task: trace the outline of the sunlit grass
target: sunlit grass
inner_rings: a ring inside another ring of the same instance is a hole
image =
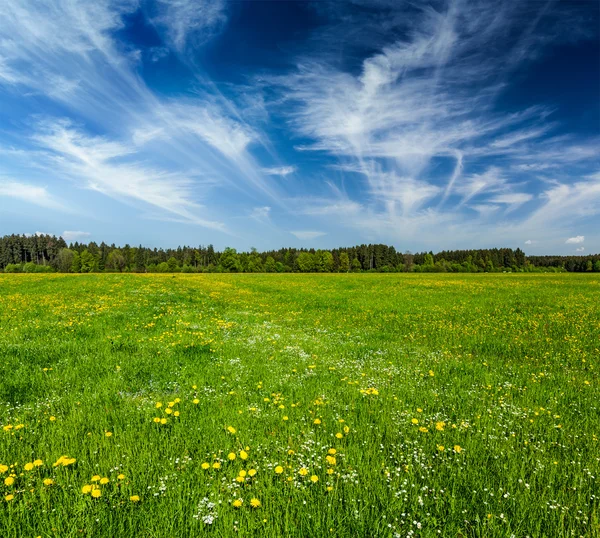
[[[212,534],[219,536],[446,536],[525,537],[598,536],[599,522],[600,412],[597,368],[600,355],[600,278],[590,275],[0,275],[0,537],[133,536],[182,537]]]

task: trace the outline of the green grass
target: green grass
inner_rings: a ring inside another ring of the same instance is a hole
[[[600,536],[599,437],[600,279],[595,275],[0,275],[0,463],[8,468],[0,476],[0,537],[187,537],[191,536],[332,537],[382,536],[543,537]],[[99,487],[99,498],[81,492],[87,484]],[[52,466],[62,455],[77,460],[66,466]],[[110,479],[107,485],[91,481],[93,475]],[[24,466],[39,459],[44,463],[26,471]],[[242,469],[256,476],[236,479]],[[335,449],[335,462],[326,459],[329,449]],[[251,508],[250,499],[259,499],[261,507]]]

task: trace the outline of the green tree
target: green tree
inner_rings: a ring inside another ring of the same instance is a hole
[[[241,268],[239,257],[236,250],[232,248],[227,247],[222,253],[219,261],[219,265],[224,271],[229,272],[239,272]]]
[[[81,258],[79,254],[80,253],[74,252],[73,260],[71,266],[71,272],[76,273],[82,272],[81,271]]]
[[[362,268],[360,261],[355,257],[352,262],[352,271],[355,272],[360,272]]]
[[[109,253],[105,265],[108,270],[122,272],[125,268],[127,264],[125,257],[119,250],[114,250]]]
[[[318,250],[314,256],[314,262],[316,271],[321,272],[330,272],[333,270],[334,262],[333,256],[331,252],[323,250]]]
[[[600,272],[600,259],[599,260],[595,260],[597,261],[594,263],[594,272]]]
[[[346,252],[342,252],[339,257],[339,271],[342,272],[348,272],[350,268],[350,262],[348,254]]]
[[[80,272],[85,273],[89,273],[94,271],[96,266],[96,260],[93,254],[92,254],[86,249],[81,253],[80,258]]]
[[[179,268],[178,262],[177,262],[176,258],[172,257],[171,256],[167,262],[168,273],[169,272],[171,273],[178,272]]]
[[[62,273],[66,273],[70,272],[74,261],[75,256],[74,252],[67,248],[61,248],[53,262],[54,267],[57,271]]]
[[[145,262],[144,250],[141,244],[136,250],[134,260],[135,266],[135,270],[138,272],[144,272],[146,263]]]
[[[296,260],[296,264],[298,268],[301,272],[309,272],[314,271],[315,267],[315,262],[314,257],[311,253],[307,252],[301,252]]]
[[[276,269],[276,264],[274,259],[272,256],[268,256],[265,263],[264,268],[265,266],[265,271],[268,273],[276,272],[277,268]]]

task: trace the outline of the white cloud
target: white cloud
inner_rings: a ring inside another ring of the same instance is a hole
[[[290,233],[300,240],[311,240],[326,235],[326,232],[318,231],[291,231]]]
[[[578,247],[577,249],[576,247],[576,252],[582,252],[586,249],[583,247]]]
[[[42,147],[50,151],[49,157],[55,169],[60,171],[62,175],[85,187],[124,201],[141,201],[190,222],[210,228],[224,230],[224,225],[219,222],[206,219],[200,216],[201,206],[194,201],[194,187],[197,183],[187,176],[179,173],[167,171],[126,159],[135,155],[135,147],[101,137],[90,137],[73,128],[68,122],[46,123],[33,139]]]
[[[256,220],[261,221],[265,221],[269,220],[271,209],[271,207],[267,206],[257,207],[253,208],[252,213],[251,211],[250,217]]]
[[[577,236],[569,238],[564,242],[567,244],[576,244],[583,243],[585,239],[585,236],[580,236]]]
[[[62,234],[62,238],[66,241],[72,242],[73,241],[80,241],[87,238],[91,235],[89,232],[81,231],[64,231]]]
[[[526,245],[530,245],[534,243],[533,242],[532,240],[526,240],[525,243]]]
[[[262,168],[262,172],[267,175],[273,175],[280,176],[284,177],[294,173],[297,171],[297,167],[293,166],[282,166],[280,167]]]
[[[492,197],[490,200],[493,203],[505,204],[514,205],[520,205],[529,201],[533,199],[533,196],[531,194],[523,193],[510,193],[508,194],[504,194]]]
[[[64,205],[48,192],[47,188],[37,185],[31,184],[9,179],[0,178],[0,197],[7,197],[21,200],[33,204],[51,209],[64,210]]]
[[[83,126],[93,125],[95,132],[111,133],[101,140],[102,151],[116,149],[119,155],[99,156],[92,144],[84,149],[70,148],[86,158],[123,159],[123,151],[140,162],[119,165],[123,177],[131,173],[130,181],[147,184],[138,196],[129,189],[126,195],[158,203],[164,193],[166,204],[173,210],[172,200],[176,197],[178,210],[185,206],[194,207],[193,221],[215,223],[203,210],[199,218],[195,194],[206,195],[210,183],[241,190],[255,190],[280,204],[275,186],[267,185],[259,166],[248,151],[253,143],[266,143],[264,135],[248,125],[234,102],[224,96],[210,79],[202,79],[202,90],[197,90],[192,97],[165,99],[154,94],[145,84],[139,73],[140,52],[125,49],[117,36],[127,16],[139,8],[138,0],[99,0],[91,3],[81,0],[57,0],[53,2],[37,2],[33,0],[4,0],[0,20],[0,79],[22,94],[25,89],[14,85],[22,84],[30,95],[41,95],[58,102],[70,117],[77,117]],[[159,1],[156,12],[144,4],[144,13],[153,20],[172,46],[196,45],[225,21],[224,1]],[[158,194],[155,187],[159,184],[173,183],[175,194],[170,194],[166,188]],[[114,194],[121,190],[114,180],[111,190]],[[93,175],[92,167],[88,165],[87,176]],[[153,51],[162,56],[164,50]],[[196,74],[191,64],[190,73]],[[99,183],[94,179],[87,184]]]
[[[157,0],[156,5],[158,12],[153,20],[158,29],[163,32],[168,42],[177,50],[182,51],[189,43],[196,46],[207,41],[217,33],[227,21],[225,1],[221,0]]]

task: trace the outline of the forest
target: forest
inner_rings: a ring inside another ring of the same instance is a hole
[[[94,272],[126,272],[189,273],[212,272],[232,273],[335,272],[441,272],[468,273],[495,272],[600,272],[600,254],[580,256],[526,256],[521,249],[502,248],[459,250],[445,250],[437,253],[429,252],[412,253],[408,251],[402,252],[394,247],[382,244],[366,244],[332,250],[285,248],[262,252],[252,249],[248,252],[238,252],[231,247],[219,252],[211,245],[194,247],[188,246],[167,249],[125,245],[121,247],[111,244],[90,242],[86,244],[77,242],[69,244],[62,238],[43,234],[29,235],[12,234],[0,238],[0,270],[6,273],[33,272],[87,273]]]

